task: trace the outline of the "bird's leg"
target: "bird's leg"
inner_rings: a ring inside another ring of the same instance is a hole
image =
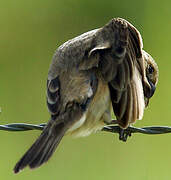
[[[124,141],[122,142],[126,142],[129,135],[130,136],[131,136],[131,132],[129,128],[125,129],[123,129],[119,126],[118,126],[119,140]],[[112,130],[112,125],[114,125],[118,124],[118,121],[117,120],[113,120],[109,123],[107,123],[108,127],[109,125]],[[106,128],[105,132],[107,130]],[[111,132],[110,129],[109,132]]]

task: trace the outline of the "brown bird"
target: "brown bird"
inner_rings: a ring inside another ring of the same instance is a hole
[[[153,94],[158,80],[158,68],[151,56],[142,49],[143,47],[141,35],[135,27],[125,20],[120,18],[114,18],[107,24],[104,27],[90,31],[68,41],[59,47],[54,55],[48,76],[47,85],[47,104],[51,117],[49,121],[40,136],[15,166],[14,172],[17,173],[27,166],[34,168],[38,167],[48,161],[60,142],[64,135],[68,134],[76,136],[86,136],[100,130],[105,126],[116,122],[123,130],[133,123],[138,119],[142,119],[144,110]],[[112,120],[111,115],[112,109],[116,117],[116,121]]]

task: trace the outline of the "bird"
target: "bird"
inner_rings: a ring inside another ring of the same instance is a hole
[[[142,119],[144,113],[144,109],[149,105],[149,100],[154,94],[158,80],[158,66],[151,56],[143,49],[143,43],[142,38],[138,30],[130,23],[124,19],[120,18],[114,18],[102,27],[85,33],[66,42],[58,47],[52,59],[48,74],[47,83],[47,105],[50,115],[50,119],[43,131],[38,138],[23,156],[17,163],[14,168],[14,173],[17,173],[28,166],[32,169],[40,166],[49,160],[62,139],[66,135],[71,135],[77,137],[87,136],[100,130],[104,127],[113,124],[118,124],[123,132],[127,128],[137,120]],[[116,120],[112,120],[112,111],[116,117]]]

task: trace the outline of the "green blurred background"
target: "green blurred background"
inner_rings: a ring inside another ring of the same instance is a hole
[[[56,48],[65,41],[89,30],[97,28],[102,26],[114,17],[123,17],[132,23],[142,34],[144,42],[144,49],[154,57],[158,64],[160,71],[160,77],[156,93],[152,99],[149,107],[145,112],[143,120],[136,123],[138,127],[154,125],[171,125],[170,117],[171,115],[170,105],[171,99],[170,93],[171,85],[171,55],[170,51],[171,35],[171,0],[158,1],[154,0],[131,1],[107,0],[103,1],[95,0],[50,0],[46,1],[42,0],[0,0],[0,106],[2,109],[0,116],[0,124],[11,123],[40,123],[47,122],[49,115],[46,106],[46,100],[45,96],[47,75],[52,56]],[[31,171],[28,168],[15,176],[12,170],[15,164],[40,133],[39,131],[19,132],[10,132],[0,131],[0,140],[1,144],[0,153],[0,180],[16,180],[39,179],[43,180],[48,179],[76,180],[78,179],[85,180],[90,179],[97,180],[111,180],[115,179],[120,180],[124,179],[131,180],[169,180],[171,176],[171,134],[165,135],[156,135],[152,136],[148,135],[135,134],[125,143],[118,140],[118,135],[102,132],[90,136],[86,138],[73,139],[70,137],[65,137],[56,152],[47,164],[38,169]]]

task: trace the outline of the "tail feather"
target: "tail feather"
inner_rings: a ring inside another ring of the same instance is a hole
[[[65,125],[62,123],[55,126],[50,122],[43,131],[42,133],[32,146],[30,148],[19,161],[14,168],[14,172],[17,173],[21,170],[28,166],[31,168],[35,168],[38,167],[49,159],[57,147],[65,133],[67,129]]]
[[[48,141],[45,147],[43,147],[45,148],[41,150],[37,156],[29,165],[30,168],[34,168],[38,167],[49,160],[49,159],[57,147],[61,140],[64,135],[64,132],[63,134],[59,134],[61,135],[55,138],[54,137],[48,140]],[[50,156],[48,155],[49,153],[50,155]]]
[[[60,141],[59,139],[58,143],[54,143],[53,145],[49,150],[46,155],[47,156],[43,156],[45,157],[41,160],[44,162],[47,162],[52,155],[54,151],[57,147]]]

